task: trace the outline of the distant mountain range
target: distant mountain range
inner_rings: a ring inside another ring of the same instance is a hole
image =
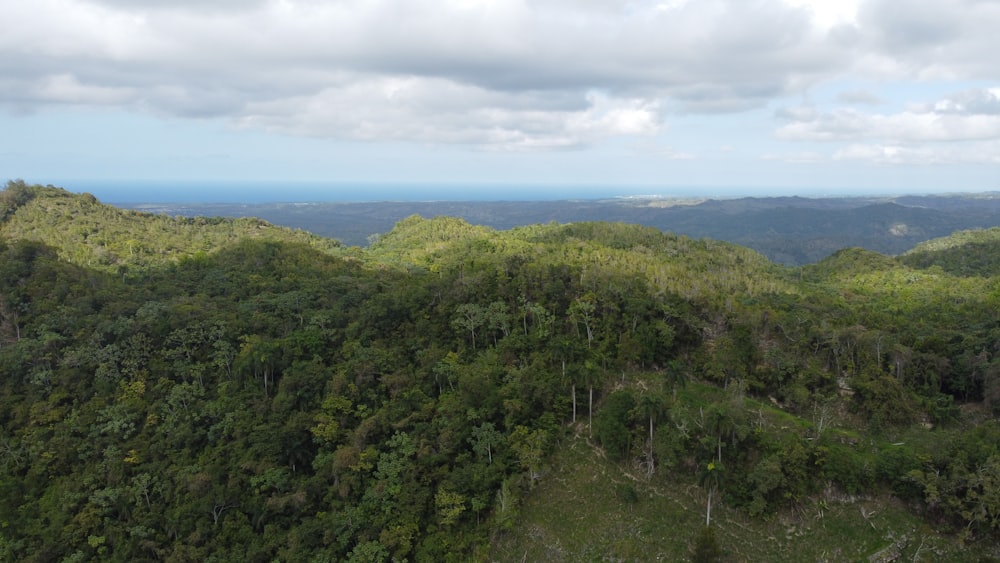
[[[458,201],[340,203],[193,204],[135,204],[126,206],[151,212],[185,216],[258,217],[275,224],[306,230],[321,236],[335,238],[348,245],[364,246],[378,234],[388,232],[398,220],[416,214],[424,217],[455,216],[476,224],[502,229],[531,224],[555,222],[607,221],[639,224],[695,238],[711,238],[735,243],[755,249],[777,263],[791,265],[814,263],[842,248],[859,247],[891,255],[901,254],[924,241],[964,230],[1000,226],[1000,192],[912,196],[808,198],[800,197],[753,197],[726,199],[681,199],[629,198],[594,200],[464,202]]]

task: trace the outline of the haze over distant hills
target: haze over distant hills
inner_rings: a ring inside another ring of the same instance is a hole
[[[920,242],[962,230],[1000,226],[1000,192],[965,194],[809,198],[801,197],[748,197],[724,199],[629,198],[546,201],[471,201],[219,204],[131,204],[127,207],[173,215],[238,217],[255,216],[279,225],[304,229],[322,236],[335,238],[348,245],[366,246],[373,236],[389,231],[397,221],[411,215],[460,217],[472,223],[504,229],[522,225],[553,222],[562,223],[599,220],[641,224],[696,238],[714,238],[754,248],[775,262],[791,265],[813,263],[845,247],[859,247],[891,255],[903,253]]]

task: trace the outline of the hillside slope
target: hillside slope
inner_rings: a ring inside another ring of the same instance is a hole
[[[73,194],[56,187],[30,186],[10,181],[6,190],[9,194],[17,190],[19,196],[9,195],[6,199],[18,203],[4,207],[8,210],[0,215],[0,235],[8,238],[39,241],[56,248],[63,258],[75,264],[111,271],[122,269],[140,270],[159,264],[215,250],[245,239],[268,240],[306,244],[325,252],[334,252],[341,246],[335,241],[299,230],[276,226],[255,218],[232,219],[199,217],[195,218],[172,217],[122,209],[101,203],[90,194]]]
[[[950,273],[961,276],[1000,276],[1000,228],[992,228],[957,232],[948,236],[923,242],[904,254],[900,259],[905,263],[916,268],[927,268],[935,265]]]
[[[372,561],[523,560],[526,555],[575,559],[689,557],[695,544],[712,547],[699,525],[711,506],[715,545],[730,558],[790,559],[813,530],[830,549],[809,551],[819,559],[861,558],[895,546],[906,556],[1000,555],[1000,424],[999,279],[912,268],[892,257],[852,248],[803,270],[779,267],[748,248],[621,223],[539,224],[498,231],[453,218],[406,218],[367,249],[344,249],[278,228],[239,232],[238,222],[182,221],[146,214],[129,214],[52,189],[33,194],[16,189],[0,193],[5,224],[0,235],[0,524],[0,560],[33,561]],[[157,248],[124,277],[117,262],[86,264],[97,248],[129,251],[116,237]],[[546,516],[545,506],[574,507],[570,518]],[[682,538],[643,539],[676,527]],[[236,234],[215,240],[218,225]],[[270,239],[270,232],[289,233],[291,241]],[[47,230],[34,216],[50,216]]]

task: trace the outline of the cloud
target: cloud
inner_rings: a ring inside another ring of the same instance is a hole
[[[904,110],[893,113],[871,113],[852,107],[820,111],[816,106],[808,105],[780,109],[775,115],[786,122],[776,130],[775,135],[779,140],[811,143],[822,142],[834,145],[831,158],[841,161],[864,161],[888,165],[996,164],[1000,159],[1000,88],[981,88],[962,91],[931,101],[909,103]]]
[[[593,92],[586,95],[582,104],[575,99],[563,100],[546,92],[516,93],[489,90],[440,78],[378,76],[373,78],[356,78],[314,94],[249,104],[238,122],[243,127],[258,127],[287,134],[375,141],[381,140],[473,144],[496,150],[553,149],[573,148],[610,136],[655,134],[662,125],[657,104],[639,100],[624,100]]]
[[[54,103],[66,103],[96,105],[107,105],[127,103],[136,96],[133,89],[128,88],[83,84],[74,76],[70,74],[59,74],[45,77],[39,81],[35,94],[38,99]]]
[[[959,146],[932,147],[926,146],[910,146],[886,144],[852,144],[835,152],[833,156],[834,160],[848,161],[857,160],[889,165],[927,165],[968,164],[1000,164],[1000,142],[984,142],[971,145]]]
[[[777,132],[778,137],[785,140],[831,141],[845,141],[863,139],[879,139],[897,142],[958,141],[989,139],[1000,137],[1000,115],[960,115],[937,112],[903,112],[895,114],[867,114],[851,109],[839,109],[820,115],[815,120],[792,123],[781,127]]]
[[[857,18],[858,33],[854,37],[865,54],[857,66],[881,77],[932,79],[994,79],[1000,71],[1000,59],[985,55],[1000,49],[1000,36],[994,32],[1000,27],[1000,5],[994,2],[979,0],[954,0],[935,2],[920,0],[868,0],[859,6]]]
[[[785,121],[806,122],[815,120],[821,115],[819,110],[815,105],[807,104],[806,105],[783,107],[777,109],[774,114],[776,118]]]
[[[868,90],[860,89],[839,92],[836,98],[839,103],[855,105],[878,105],[884,102],[878,95]]]
[[[173,10],[236,11],[243,11],[256,8],[265,3],[265,0],[91,0],[90,4],[105,6],[128,11]]]
[[[998,11],[986,2],[908,3],[897,18],[896,2],[873,0],[833,4],[813,0],[231,0],[34,0],[0,3],[0,106],[19,111],[69,105],[111,107],[163,116],[225,119],[239,127],[257,127],[290,135],[476,145],[491,149],[570,148],[618,137],[655,135],[672,114],[733,113],[765,107],[783,97],[805,94],[816,84],[857,69],[874,74],[888,68],[893,76],[924,77],[945,72],[963,76],[996,76]],[[867,116],[842,110],[808,119],[793,116],[780,134],[788,138],[857,138],[861,131],[883,131],[877,135],[933,135],[936,130],[989,136],[993,126],[989,119],[925,111],[903,116]],[[990,101],[965,100],[965,108]],[[927,115],[936,115],[940,122],[923,123]]]
[[[964,92],[927,104],[916,104],[909,110],[891,114],[871,114],[852,109],[837,109],[823,113],[788,110],[784,113],[794,121],[777,129],[777,137],[784,140],[807,141],[841,141],[878,140],[892,144],[901,144],[921,142],[947,142],[992,139],[1000,139],[1000,89],[995,88]]]
[[[964,91],[938,101],[931,105],[918,106],[921,111],[960,115],[1000,115],[1000,87]]]
[[[852,24],[856,22],[859,0],[838,0],[834,2],[827,0],[786,0],[789,5],[804,8],[809,11],[816,24],[827,29],[847,24]]]

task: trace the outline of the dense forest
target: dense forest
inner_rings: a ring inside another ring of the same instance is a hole
[[[714,515],[723,507],[763,522],[820,502],[875,497],[902,507],[941,539],[935,544],[890,542],[843,558],[885,557],[884,547],[929,559],[1000,557],[1000,298],[995,231],[963,232],[896,257],[848,248],[815,265],[782,267],[741,246],[620,223],[553,223],[497,230],[456,219],[408,217],[365,249],[250,219],[182,218],[117,209],[86,195],[12,180],[0,196],[0,561],[453,561],[506,559],[505,542],[524,536],[522,507],[557,476],[569,444],[579,441],[632,484],[588,483],[588,488],[612,487],[623,507],[636,502],[639,483],[697,491],[699,524],[676,552],[628,554],[624,543],[588,555],[594,560],[674,559],[712,560],[734,556]]]

